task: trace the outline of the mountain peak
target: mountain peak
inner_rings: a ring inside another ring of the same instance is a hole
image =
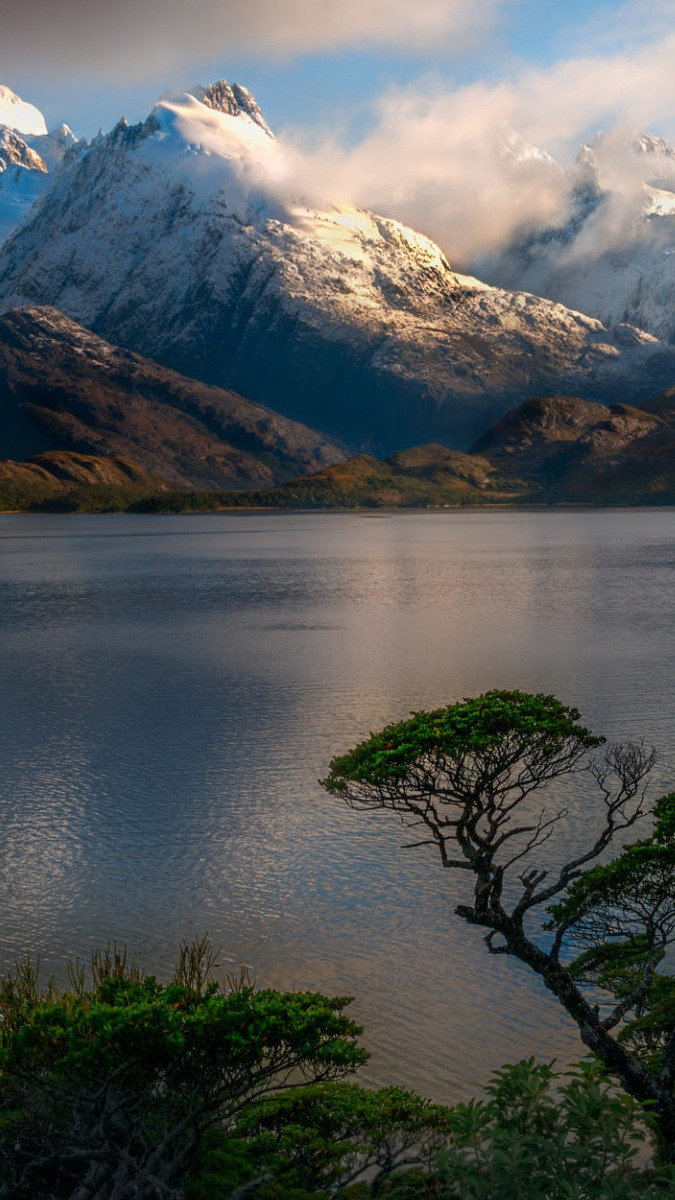
[[[646,131],[643,131],[636,134],[633,139],[631,146],[632,153],[670,158],[675,157],[675,146],[664,138]]]
[[[20,137],[11,129],[5,126],[0,126],[0,172],[11,166],[20,166],[43,173],[47,173],[47,167],[41,157]]]
[[[25,139],[27,143],[40,157],[49,171],[53,170],[65,157],[77,151],[83,151],[86,147],[86,142],[79,140],[67,125],[63,124],[44,135],[26,135]]]
[[[267,124],[260,108],[252,94],[243,86],[237,83],[231,84],[225,80],[218,80],[206,86],[198,85],[190,89],[190,94],[207,107],[230,116],[246,116],[272,138],[272,132]]]
[[[549,153],[530,143],[517,132],[508,122],[504,121],[501,126],[498,150],[501,158],[512,159],[522,162],[535,162],[558,168],[559,164]]]
[[[47,127],[42,113],[34,106],[25,102],[8,87],[0,84],[0,123],[20,133],[38,135],[47,133]]]

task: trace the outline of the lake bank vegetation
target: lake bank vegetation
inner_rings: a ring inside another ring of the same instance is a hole
[[[309,1200],[651,1200],[675,1196],[675,977],[669,969],[675,934],[675,792],[648,806],[645,789],[655,756],[642,742],[610,746],[580,723],[580,714],[551,696],[497,690],[387,727],[331,762],[324,788],[353,807],[392,811],[411,832],[410,847],[432,846],[448,871],[463,873],[469,895],[454,910],[468,925],[483,930],[487,953],[511,956],[527,967],[574,1023],[592,1058],[562,1076],[551,1063],[525,1061],[496,1070],[482,1098],[451,1106],[433,1103],[401,1087],[366,1089],[352,1078],[368,1058],[360,1027],[348,1016],[350,998],[257,988],[245,974],[218,981],[216,956],[207,938],[182,945],[174,973],[166,984],[147,974],[115,946],[69,966],[67,987],[44,981],[28,958],[0,981],[0,1200]],[[549,797],[549,786],[574,777],[589,785],[586,843],[563,862],[543,850],[568,816],[564,804]],[[626,833],[643,817],[651,824],[646,837],[624,844]],[[622,849],[610,860],[608,853],[618,838]]]
[[[27,959],[0,982],[0,1197],[4,1200],[258,1200],[550,1200],[654,1200],[675,1195],[675,1174],[669,1165],[646,1166],[640,1153],[654,1120],[647,1109],[615,1088],[600,1067],[589,1062],[562,1076],[549,1064],[528,1060],[497,1070],[483,1098],[449,1107],[433,1103],[399,1086],[372,1090],[349,1080],[369,1056],[359,1041],[362,1030],[347,1016],[348,999],[254,988],[246,977],[215,981],[215,957],[206,939],[182,947],[176,972],[166,985],[147,975],[114,946],[92,957],[89,970],[71,963],[69,987],[43,984]]]
[[[223,509],[272,508],[336,509],[381,508],[453,508],[458,506],[587,504],[592,505],[669,505],[675,503],[675,388],[639,409],[619,403],[610,407],[569,396],[549,396],[528,400],[507,414],[466,453],[435,443],[407,448],[381,459],[364,452],[348,457],[334,447],[324,447],[296,474],[289,470],[290,458],[283,459],[287,469],[276,476],[267,465],[256,483],[251,475],[232,475],[232,483],[219,487],[217,475],[207,476],[211,453],[205,450],[201,476],[192,468],[178,474],[174,461],[163,468],[162,447],[147,459],[129,457],[140,452],[137,443],[120,442],[126,454],[91,454],[91,441],[78,442],[78,449],[50,450],[22,462],[0,461],[0,511],[82,511],[205,512]]]

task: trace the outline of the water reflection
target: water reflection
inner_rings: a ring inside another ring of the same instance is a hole
[[[443,1100],[473,1093],[494,1065],[525,1053],[571,1056],[578,1045],[554,1006],[534,990],[522,967],[486,956],[479,936],[452,918],[464,881],[450,878],[427,852],[400,852],[400,828],[375,814],[353,814],[325,796],[316,783],[331,757],[388,721],[496,686],[551,691],[580,706],[590,724],[616,738],[643,735],[660,747],[660,780],[668,787],[673,745],[675,512],[328,515],[241,515],[198,518],[0,517],[0,747],[3,838],[0,844],[1,965],[29,946],[57,969],[65,957],[116,936],[161,972],[169,970],[178,939],[208,929],[223,947],[226,963],[249,962],[259,980],[282,986],[310,986],[355,994],[373,1052],[372,1080],[401,1080]],[[582,836],[589,815],[579,792],[564,836],[569,845]]]

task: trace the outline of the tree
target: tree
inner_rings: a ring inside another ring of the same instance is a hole
[[[586,1063],[568,1074],[566,1081],[548,1064],[538,1064],[532,1059],[504,1067],[494,1074],[485,1098],[457,1105],[452,1112],[453,1138],[437,1164],[445,1183],[444,1200],[622,1200],[654,1200],[671,1195],[675,1176],[670,1169],[653,1174],[634,1169],[644,1115],[638,1102],[612,1088],[598,1063]]]
[[[93,981],[87,986],[81,969],[71,971],[71,987],[62,993],[51,984],[42,989],[30,963],[24,963],[0,985],[0,1199],[9,1200],[171,1200],[182,1196],[181,1186],[198,1155],[202,1138],[211,1126],[230,1132],[245,1107],[292,1085],[341,1079],[366,1060],[367,1054],[355,1042],[362,1030],[343,1013],[350,1001],[316,994],[256,990],[244,981],[223,989],[211,977],[208,945],[184,946],[175,976],[166,986],[128,965],[124,955],[114,952],[93,957]]]
[[[645,1115],[639,1103],[611,1085],[598,1063],[585,1064],[563,1077],[548,1064],[537,1064],[531,1059],[495,1071],[485,1098],[445,1108],[395,1086],[372,1092],[355,1084],[341,1082],[291,1090],[246,1108],[236,1125],[249,1178],[256,1180],[255,1200],[440,1200],[655,1200],[674,1195],[675,1170],[647,1171],[636,1168],[635,1161],[644,1132]],[[212,1154],[187,1191],[187,1200],[213,1200],[217,1197],[249,1195],[247,1185],[223,1187],[224,1180],[231,1175],[231,1139],[220,1152],[216,1136]]]
[[[488,1099],[446,1109],[396,1086],[373,1092],[342,1079],[367,1057],[354,1041],[360,1030],[343,1014],[347,1001],[308,993],[255,992],[244,979],[220,988],[210,977],[211,953],[204,941],[183,947],[175,976],[166,986],[144,975],[117,950],[93,956],[91,982],[76,965],[67,991],[40,985],[36,972],[26,961],[0,983],[0,1196],[5,1200],[338,1200],[471,1200],[542,1196],[544,1200],[653,1200],[675,1181],[675,1172],[647,1173],[633,1170],[634,1145],[643,1125],[641,1107],[629,1097],[616,1095],[596,1069],[586,1068],[554,1096],[551,1068],[524,1062],[498,1071]]]
[[[285,1197],[295,1190],[307,1195],[338,1196],[355,1181],[367,1179],[362,1185],[369,1200],[377,1200],[390,1177],[412,1167],[420,1168],[425,1178],[433,1175],[438,1155],[449,1143],[453,1127],[453,1109],[433,1103],[399,1086],[370,1090],[356,1084],[343,1082],[293,1090],[249,1108],[238,1123],[237,1132],[247,1139],[251,1153],[272,1176],[280,1191],[272,1194]]]
[[[596,862],[613,840],[645,814],[645,782],[655,758],[640,742],[609,746],[580,723],[580,713],[549,695],[493,690],[481,696],[393,724],[333,761],[323,786],[355,807],[392,810],[406,826],[424,830],[413,846],[435,845],[444,867],[472,875],[472,903],[456,905],[455,912],[469,924],[485,928],[488,952],[514,956],[534,971],[577,1024],[582,1040],[631,1096],[653,1108],[666,1161],[675,1162],[675,978],[664,971],[665,954],[675,938],[675,794],[663,797],[655,807],[656,824],[651,837],[628,847],[609,865]],[[587,814],[593,831],[585,849],[554,870],[541,864],[541,849],[568,813],[549,799],[553,782],[582,773],[593,783],[594,795]]]

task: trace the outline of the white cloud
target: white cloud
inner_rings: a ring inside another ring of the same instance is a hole
[[[0,44],[0,72],[13,72],[20,63],[22,75],[41,69],[56,77],[74,70],[82,77],[145,79],[185,68],[201,59],[242,52],[265,56],[293,56],[301,53],[350,49],[461,54],[488,35],[507,0],[360,0],[228,0],[119,0],[114,4],[101,0],[23,0],[4,11]]]
[[[515,78],[490,85],[479,82],[452,92],[430,92],[412,88],[391,92],[379,101],[375,126],[359,145],[348,149],[329,141],[301,149],[295,175],[313,196],[335,197],[397,217],[435,238],[459,266],[503,246],[519,227],[545,225],[564,215],[569,197],[569,179],[564,172],[537,157],[518,161],[503,152],[504,125],[518,131],[523,137],[569,164],[580,142],[598,128],[644,129],[655,123],[675,131],[675,92],[672,81],[672,63],[675,57],[675,33],[633,53],[579,57],[560,62],[547,70],[528,68]]]

